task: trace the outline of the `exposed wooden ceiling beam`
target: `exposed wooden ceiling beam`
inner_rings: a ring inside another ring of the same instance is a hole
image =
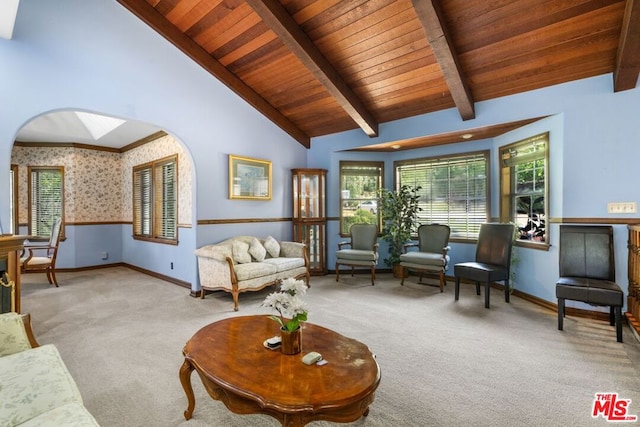
[[[626,4],[621,33],[619,41],[615,67],[613,76],[614,82],[614,92],[622,91],[635,88],[637,83],[640,72],[640,0],[627,0]]]
[[[456,53],[446,26],[443,14],[437,0],[412,0],[413,6],[428,38],[429,43],[442,70],[444,78],[448,86],[453,99],[463,120],[475,119],[474,102],[467,84]]]
[[[144,22],[164,37],[247,102],[263,114],[306,148],[310,148],[310,137],[253,90],[227,69],[218,61],[189,37],[184,34],[144,0],[118,0],[118,2],[128,9]]]
[[[293,52],[303,64],[319,81],[366,134],[371,137],[378,136],[378,123],[359,98],[344,81],[335,69],[277,0],[247,0],[247,2],[262,19],[276,34],[287,48]]]

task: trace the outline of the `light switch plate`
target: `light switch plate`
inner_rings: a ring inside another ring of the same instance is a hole
[[[626,214],[637,213],[637,202],[617,202],[615,203],[608,203],[608,213],[619,214]]]

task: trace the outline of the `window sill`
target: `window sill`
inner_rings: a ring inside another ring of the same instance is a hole
[[[516,240],[513,246],[537,250],[548,251],[551,246],[550,244],[540,242],[536,243],[528,241]],[[477,239],[450,238],[450,242],[454,243],[458,243],[477,244]]]
[[[471,238],[455,237],[451,237],[449,241],[451,243],[458,243],[473,244],[477,244],[477,238]]]
[[[536,243],[534,242],[523,240],[516,240],[515,245],[517,247],[522,247],[530,249],[548,251],[551,246],[551,245],[547,243],[541,242]]]
[[[173,245],[178,245],[178,241],[176,240],[157,238],[145,236],[141,236],[133,235],[133,239],[136,240],[145,241],[155,243]]]

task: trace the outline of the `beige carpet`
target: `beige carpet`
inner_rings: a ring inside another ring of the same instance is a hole
[[[601,426],[609,424],[601,417],[591,418],[594,395],[599,392],[617,392],[620,398],[632,400],[628,413],[640,416],[640,346],[628,328],[624,328],[624,345],[616,342],[614,328],[607,323],[567,317],[564,332],[557,331],[555,314],[514,297],[506,304],[500,291],[492,292],[492,309],[484,309],[484,297],[477,297],[472,286],[462,286],[460,301],[454,303],[452,283],[441,294],[436,287],[418,285],[412,276],[403,286],[389,275],[381,274],[372,288],[367,275],[341,276],[341,283],[335,283],[333,276],[314,277],[308,294],[309,320],[367,344],[376,355],[383,376],[368,417],[351,424],[358,426]],[[187,402],[178,378],[183,344],[202,326],[231,315],[272,314],[259,305],[270,290],[240,295],[240,312],[233,312],[231,296],[224,293],[209,295],[205,300],[190,298],[188,290],[122,267],[58,275],[60,289],[47,285],[43,274],[23,275],[23,311],[32,313],[34,330],[41,344],[55,343],[80,388],[86,405],[102,426],[276,426],[280,424],[269,416],[232,414],[219,402],[209,398],[195,373],[192,379],[197,401],[193,419],[187,423],[182,416]],[[324,426],[333,424],[319,421],[310,425]]]

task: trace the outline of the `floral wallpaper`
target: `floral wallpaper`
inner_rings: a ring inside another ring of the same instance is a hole
[[[27,172],[28,166],[64,166],[65,223],[132,222],[132,170],[134,166],[172,155],[178,154],[178,184],[179,188],[178,213],[178,225],[190,227],[192,215],[192,164],[181,144],[169,135],[167,135],[123,153],[119,153],[75,147],[41,147],[13,146],[11,163],[18,165],[18,203],[20,224],[26,224],[28,220],[28,191]]]
[[[137,147],[122,154],[122,174],[121,178],[123,195],[122,214],[123,220],[129,222],[133,221],[132,208],[132,170],[135,166],[177,154],[178,158],[178,226],[190,226],[192,221],[192,165],[189,157],[181,144],[176,141],[171,135],[166,135],[151,142]]]

